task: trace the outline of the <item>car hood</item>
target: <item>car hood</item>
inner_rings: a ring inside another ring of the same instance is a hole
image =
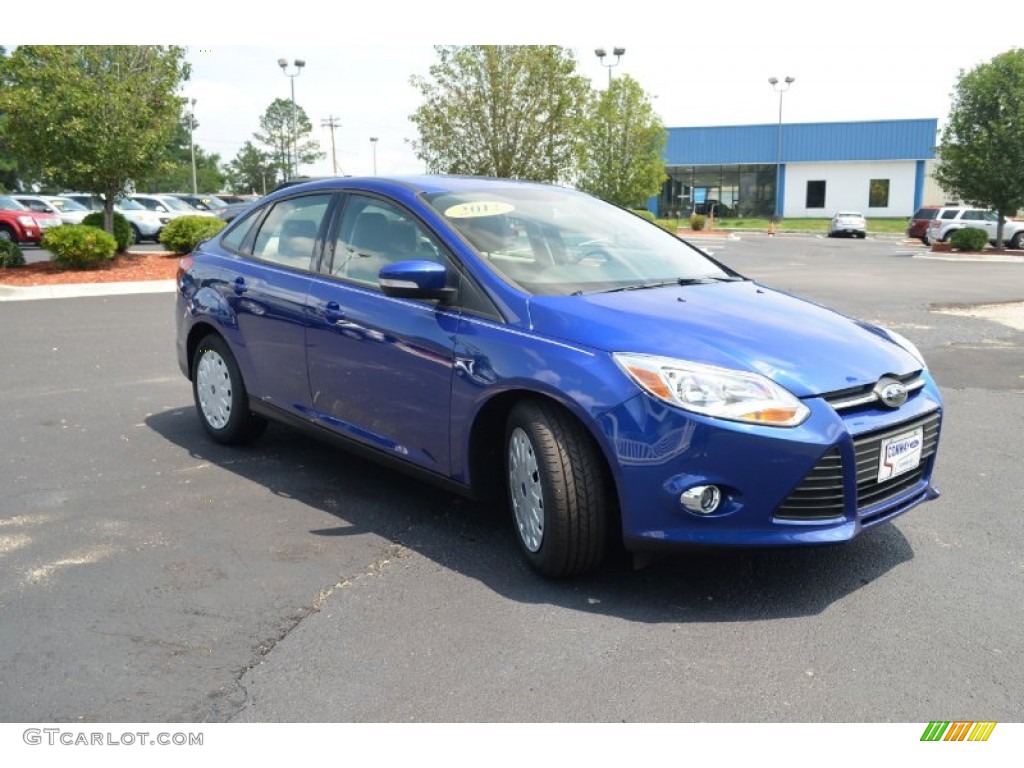
[[[665,356],[732,369],[758,372],[802,398],[875,382],[883,375],[906,375],[923,367],[920,362],[879,328],[842,315],[818,305],[749,281],[677,286],[565,297],[536,296],[530,299],[530,319],[535,332],[611,352],[627,352]]]

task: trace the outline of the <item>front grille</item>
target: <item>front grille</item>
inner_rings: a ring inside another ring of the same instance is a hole
[[[878,506],[913,487],[922,480],[930,457],[936,452],[939,432],[939,412],[935,411],[928,415],[856,437],[854,443],[856,462],[857,507],[859,513]],[[775,518],[780,520],[809,521],[838,518],[844,514],[844,467],[838,448],[834,448],[824,455],[776,511]],[[879,483],[877,479],[882,441],[918,427],[923,427],[923,444],[920,464],[915,469]]]
[[[896,496],[920,482],[924,474],[928,463],[927,459],[936,452],[939,432],[939,413],[936,411],[924,417],[855,438],[854,442],[857,460],[858,511],[860,512]],[[881,445],[882,440],[912,429],[919,426],[923,427],[923,444],[920,464],[915,469],[880,483],[877,479]]]
[[[867,405],[873,406],[880,400],[874,391],[876,384],[874,383],[832,392],[822,395],[823,399],[831,405],[835,410],[840,411]],[[925,383],[919,370],[906,375],[890,377],[903,383],[910,395],[923,388]]]

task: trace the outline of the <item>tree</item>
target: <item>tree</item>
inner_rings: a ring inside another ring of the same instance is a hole
[[[145,176],[164,160],[164,152],[179,117],[180,103],[176,92],[189,73],[183,48],[176,46],[19,46],[3,62],[0,111],[6,115],[6,135],[11,151],[31,169],[56,185],[102,195],[105,202],[105,229],[113,231],[113,202],[128,190],[132,182]]]
[[[960,71],[948,121],[944,129],[938,152],[940,162],[934,175],[944,190],[969,204],[998,211],[997,243],[1002,243],[1003,217],[1013,215],[1024,206],[1024,77],[1024,50],[1012,49],[967,73]]]
[[[663,156],[667,135],[646,94],[634,79],[627,75],[613,79],[608,88],[592,101],[591,116],[587,123],[588,129],[585,158],[578,183],[580,189],[601,198],[625,207],[642,208],[648,198],[658,193],[666,177]]]
[[[234,159],[227,164],[226,169],[229,184],[233,192],[241,194],[265,194],[279,182],[279,175],[284,169],[274,166],[269,154],[261,150],[248,140],[240,150]]]
[[[509,46],[435,46],[439,61],[430,67],[429,78],[414,76],[410,82],[420,90],[425,102],[410,116],[420,135],[412,146],[431,172],[496,176],[552,182],[572,180],[576,176],[583,145],[583,125],[590,88],[586,79],[577,73],[573,52],[557,46]]]
[[[285,179],[297,172],[300,165],[313,163],[325,157],[326,153],[320,150],[318,141],[307,138],[312,131],[312,125],[304,110],[289,99],[278,98],[269,106],[260,120],[261,133],[253,134],[256,141],[268,148],[271,166],[282,171]],[[294,147],[293,144],[293,119],[294,121]]]
[[[183,113],[165,150],[165,162],[153,168],[151,172],[136,180],[134,186],[136,191],[152,193],[174,191],[183,192],[192,190],[192,152],[191,141],[192,135],[189,131],[189,119],[193,119],[193,130],[198,126],[191,114],[186,111],[183,104]],[[208,154],[197,144],[194,149],[196,170],[197,191],[201,193],[215,193],[223,189],[226,181],[226,174],[221,170],[219,154],[214,153]]]

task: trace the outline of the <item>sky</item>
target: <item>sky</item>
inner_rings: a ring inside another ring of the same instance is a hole
[[[89,29],[78,22],[101,23],[101,14],[76,14],[77,0],[65,13],[47,14],[51,21],[32,43],[171,43],[186,46],[193,72],[181,95],[196,99],[196,144],[228,161],[259,128],[259,118],[275,98],[289,98],[292,84],[276,62],[282,58],[307,62],[294,81],[296,103],[306,111],[326,159],[299,169],[305,175],[333,174],[329,120],[340,124],[333,134],[338,173],[358,175],[374,173],[374,136],[378,174],[422,173],[424,168],[408,144],[417,134],[409,118],[421,101],[409,77],[428,74],[438,44],[558,44],[574,50],[581,72],[602,89],[611,76],[630,75],[646,90],[666,127],[777,123],[780,100],[767,78],[796,78],[782,98],[784,122],[819,122],[933,117],[944,123],[958,74],[1014,47],[1024,47],[1017,4],[1004,0],[980,7],[977,25],[936,24],[946,12],[938,5],[872,0],[843,5],[804,1],[613,4],[572,0],[518,0],[508,3],[433,3],[393,0],[381,3],[308,0],[292,5],[241,5],[225,0],[201,3],[185,0],[161,7],[159,24],[140,30],[138,21]],[[597,48],[626,48],[616,67],[604,67],[593,51]]]

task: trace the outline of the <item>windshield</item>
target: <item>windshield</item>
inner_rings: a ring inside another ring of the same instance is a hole
[[[137,202],[126,197],[120,197],[116,202],[116,206],[122,210],[146,210],[145,207]]]
[[[12,197],[0,195],[0,209],[7,210],[23,211],[28,209]]]
[[[53,198],[47,198],[47,201],[55,208],[63,212],[70,211],[86,211],[90,210],[78,202],[69,198],[55,197]]]
[[[184,201],[174,197],[168,196],[159,198],[159,201],[165,205],[169,210],[188,212],[194,212],[194,208]]]
[[[736,277],[699,251],[654,224],[620,208],[575,191],[554,187],[525,186],[518,188],[512,185],[491,190],[436,194],[427,200],[474,248],[486,264],[526,292],[539,295],[566,295],[710,280],[730,279]]]

